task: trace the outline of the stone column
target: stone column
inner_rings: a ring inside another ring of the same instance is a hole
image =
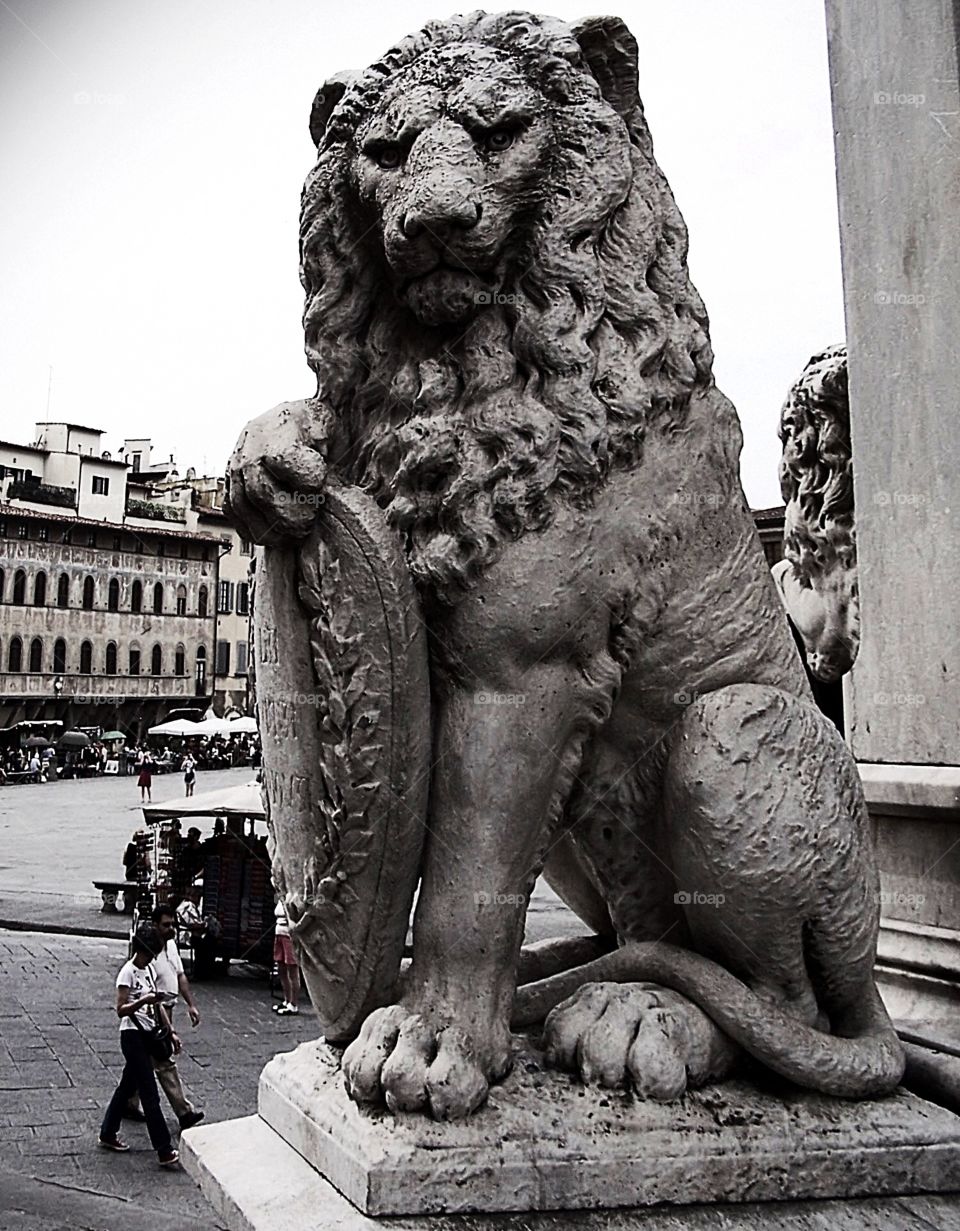
[[[949,0],[826,0],[846,313],[862,621],[861,651],[853,672],[850,734],[876,821],[883,879],[882,981],[894,1014],[930,1016],[942,996],[956,995],[960,966],[960,415],[960,91],[958,87],[958,10]]]

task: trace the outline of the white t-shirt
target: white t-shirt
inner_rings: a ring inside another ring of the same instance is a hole
[[[184,971],[182,961],[175,940],[171,937],[166,943],[164,949],[150,965],[150,969],[154,976],[157,988],[160,992],[177,995],[179,991],[179,977]]]
[[[283,902],[277,902],[275,909],[275,936],[279,937],[290,936],[290,931],[288,919]]]
[[[131,990],[128,999],[136,1000],[148,993],[157,990],[155,978],[150,966],[139,968],[130,959],[121,969],[117,977],[116,988],[125,987]],[[151,1030],[157,1023],[151,1011],[151,1006],[144,1006],[134,1014],[144,1029]],[[133,1030],[138,1028],[128,1014],[120,1019],[120,1030]]]

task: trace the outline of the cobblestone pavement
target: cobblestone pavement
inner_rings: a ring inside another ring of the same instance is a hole
[[[131,1153],[117,1156],[96,1148],[99,1122],[122,1068],[113,998],[114,979],[127,954],[123,942],[97,938],[0,931],[0,1194],[0,1229],[8,1231],[58,1227],[107,1229],[128,1223],[146,1230],[195,1227],[202,1231],[220,1225],[188,1175],[160,1172],[143,1124],[126,1123],[123,1132]],[[202,1016],[201,1026],[193,1031],[181,1013],[185,1050],[180,1062],[184,1085],[211,1122],[254,1112],[259,1071],[271,1056],[316,1035],[316,1022],[309,1007],[299,1018],[278,1018],[270,1012],[271,996],[266,979],[245,975],[242,966],[224,980],[196,984],[195,993]],[[32,1205],[57,1206],[59,1197],[65,1211],[64,1222],[42,1221]],[[166,1107],[171,1128],[176,1121]]]
[[[143,1124],[125,1122],[122,1132],[132,1150],[120,1156],[100,1151],[95,1143],[102,1114],[122,1069],[113,1003],[114,978],[127,953],[125,944],[118,940],[0,930],[0,1213],[0,1231],[114,1231],[119,1227],[148,1231],[223,1231],[223,1225],[185,1172],[160,1172]],[[195,1032],[181,1020],[186,1049],[180,1061],[183,1082],[210,1122],[253,1113],[260,1069],[275,1052],[291,1049],[318,1033],[310,1008],[296,1018],[275,1018],[267,980],[240,966],[226,979],[194,987],[203,1020]],[[960,1231],[960,1204],[951,1196],[877,1200],[777,1203],[759,1206],[708,1206],[638,1212],[625,1219],[614,1213],[442,1219],[443,1225],[474,1231],[481,1225],[503,1231],[609,1231],[615,1225],[657,1231],[895,1231],[912,1228]]]

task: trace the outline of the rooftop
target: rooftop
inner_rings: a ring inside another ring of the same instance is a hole
[[[73,430],[78,430],[103,436],[105,433],[102,429],[98,429],[83,425],[66,421],[57,421],[37,421],[36,427],[53,426],[63,426]]]
[[[150,535],[166,538],[185,538],[219,544],[221,538],[208,533],[168,528],[171,523],[159,522],[155,526],[137,525],[126,522],[119,523],[72,516],[66,510],[63,514],[45,512],[31,508],[26,508],[19,504],[0,504],[0,514],[9,516],[18,515],[33,520],[57,521],[68,525]]]
[[[0,439],[0,446],[5,447],[23,452],[24,451],[40,454],[45,456],[49,454],[50,450],[38,446],[12,442],[6,440]]]

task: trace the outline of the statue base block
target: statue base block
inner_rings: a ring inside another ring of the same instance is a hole
[[[737,1202],[939,1192],[960,1189],[960,1116],[901,1090],[887,1099],[853,1102],[805,1093],[785,1084],[762,1092],[745,1081],[724,1082],[694,1093],[673,1104],[640,1103],[626,1093],[583,1088],[574,1078],[545,1069],[536,1051],[519,1052],[511,1077],[492,1091],[487,1105],[466,1121],[442,1124],[420,1117],[359,1108],[345,1096],[338,1053],[318,1040],[273,1058],[260,1076],[259,1117],[191,1130],[182,1137],[185,1164],[223,1214],[232,1207],[226,1179],[224,1141],[230,1140],[229,1166],[241,1185],[257,1174],[274,1199],[289,1187],[266,1162],[271,1151],[296,1171],[297,1191],[315,1188],[333,1200],[331,1186],[364,1215],[420,1215],[445,1213],[567,1210],[713,1202]],[[262,1225],[250,1220],[235,1224],[246,1229]]]

